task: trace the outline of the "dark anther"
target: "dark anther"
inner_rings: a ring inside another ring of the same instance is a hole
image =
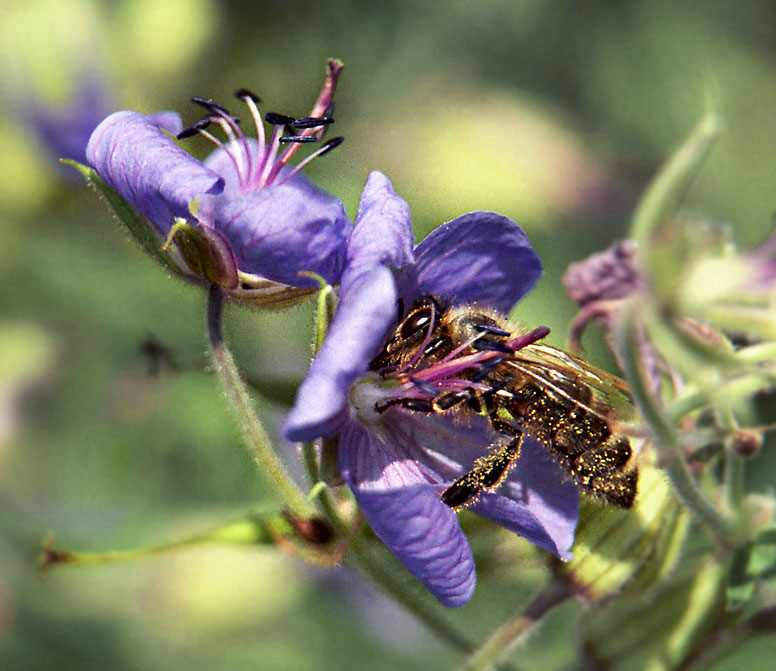
[[[504,362],[505,356],[499,355],[482,365],[478,371],[471,378],[472,382],[479,382],[489,375],[492,371]]]
[[[427,394],[433,396],[437,396],[437,391],[435,387],[429,383],[423,380],[421,380],[410,375],[409,378],[410,382],[417,388]]]
[[[186,138],[191,137],[197,134],[201,130],[203,130],[209,126],[211,122],[210,119],[203,119],[184,129],[178,134],[177,133],[176,138],[180,140]]]
[[[293,124],[297,129],[315,128],[329,125],[334,123],[334,119],[329,117],[301,117],[293,120]]]
[[[260,97],[248,89],[244,88],[239,88],[234,94],[237,99],[242,100],[249,99],[258,104],[262,102]]]
[[[314,135],[294,135],[290,136],[284,136],[280,138],[280,143],[313,143],[318,141],[318,137]]]
[[[191,97],[191,101],[203,107],[208,110],[216,113],[220,115],[232,116],[228,109],[210,99],[196,96]]]
[[[487,398],[494,395],[503,389],[511,382],[512,378],[506,378],[492,385],[485,391],[481,393],[482,398]]]
[[[401,322],[404,316],[405,304],[403,298],[397,298],[397,311],[398,315],[397,322]]]
[[[272,112],[265,113],[265,121],[272,125],[289,125],[293,124],[294,119],[288,116]]]
[[[318,156],[321,156],[337,147],[344,141],[344,137],[340,136],[331,139],[324,143],[318,153]]]
[[[481,332],[485,332],[497,336],[501,336],[505,337],[511,335],[510,331],[504,329],[499,327],[492,324],[485,323],[475,324],[474,327],[475,329]]]
[[[494,351],[509,354],[514,354],[514,349],[505,343],[486,339],[479,339],[472,344],[472,348],[481,351]]]

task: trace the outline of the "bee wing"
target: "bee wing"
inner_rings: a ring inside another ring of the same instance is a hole
[[[546,345],[532,344],[517,351],[509,357],[509,363],[523,374],[537,381],[540,385],[553,391],[605,420],[613,420],[619,424],[633,424],[635,416],[635,410],[630,392],[622,380],[570,354]]]

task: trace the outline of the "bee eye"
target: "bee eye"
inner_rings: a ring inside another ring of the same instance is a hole
[[[400,336],[404,339],[408,339],[420,333],[425,333],[431,328],[434,316],[432,308],[424,308],[416,312],[407,319],[400,327]]]

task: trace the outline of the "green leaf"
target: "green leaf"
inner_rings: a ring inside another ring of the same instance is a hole
[[[766,584],[776,588],[776,526],[772,526],[761,529],[750,543],[738,548],[734,553],[728,576],[727,593],[727,604],[728,610],[738,610],[755,599],[759,585]]]

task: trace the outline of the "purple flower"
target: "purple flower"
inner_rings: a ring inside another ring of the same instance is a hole
[[[111,111],[111,98],[101,77],[95,74],[84,74],[71,98],[66,104],[59,106],[48,104],[38,99],[30,100],[25,106],[23,119],[44,149],[57,161],[61,158],[71,159],[82,163],[86,161],[85,150],[90,136],[102,119]]]
[[[378,412],[375,404],[401,392],[388,370],[369,370],[388,335],[396,328],[398,300],[409,306],[418,296],[431,295],[448,304],[475,303],[505,312],[534,286],[541,273],[541,264],[520,227],[508,218],[491,212],[471,212],[441,226],[414,248],[408,205],[394,191],[386,176],[374,171],[365,185],[354,228],[348,242],[346,263],[341,280],[340,300],[327,337],[299,391],[284,430],[289,440],[304,441],[323,436],[339,435],[339,468],[375,533],[399,559],[445,606],[460,606],[469,600],[476,584],[473,556],[454,511],[440,500],[440,494],[499,439],[485,417],[476,417],[468,424],[454,421],[447,415],[418,412],[397,405]],[[567,560],[578,516],[578,490],[535,442],[526,440],[517,463],[499,489],[483,495],[469,508]]]
[[[331,283],[338,282],[344,261],[345,244],[351,225],[341,202],[308,181],[298,171],[312,159],[339,145],[341,138],[331,139],[295,167],[288,162],[302,144],[319,141],[332,120],[329,114],[341,64],[329,60],[326,83],[309,117],[295,119],[271,113],[266,116],[274,130],[266,137],[258,106],[259,98],[245,89],[236,94],[247,106],[257,130],[257,138],[246,138],[236,117],[215,102],[199,98],[192,99],[206,109],[206,118],[182,131],[178,115],[149,116],[129,111],[118,112],[105,119],[92,135],[86,150],[87,160],[100,177],[149,221],[161,239],[175,242],[182,257],[177,263],[190,279],[218,283],[234,297],[250,300],[286,287],[316,287],[314,280],[299,273],[315,272]],[[202,163],[183,151],[167,133],[183,138],[200,133],[217,145],[218,149]],[[206,129],[218,125],[228,140],[224,144]]]

